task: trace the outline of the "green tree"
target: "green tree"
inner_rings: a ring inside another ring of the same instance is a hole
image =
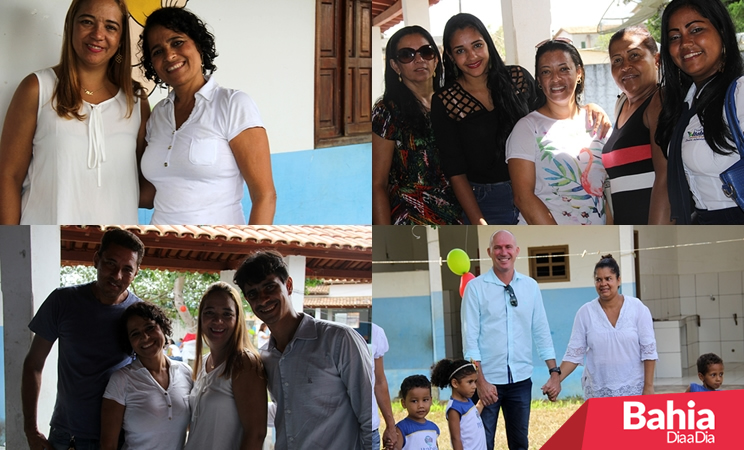
[[[173,287],[177,277],[183,276],[185,281],[183,290],[184,302],[192,316],[196,315],[201,297],[209,285],[219,280],[218,274],[189,272],[176,272],[164,270],[148,269],[141,269],[137,275],[130,288],[138,297],[158,305],[165,310],[170,318],[174,319],[178,317],[178,313],[173,302],[174,296]],[[60,286],[69,286],[91,282],[96,279],[96,269],[91,266],[62,266]],[[250,308],[244,300],[244,308],[250,312]]]

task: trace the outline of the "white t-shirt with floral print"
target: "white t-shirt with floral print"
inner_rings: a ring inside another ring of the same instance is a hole
[[[517,122],[507,142],[506,149],[507,162],[513,158],[534,161],[536,171],[535,195],[543,201],[558,224],[577,225],[605,225],[605,207],[603,195],[603,185],[607,176],[601,158],[602,149],[610,133],[603,139],[593,135],[591,128],[587,125],[585,109],[581,109],[579,114],[573,119],[556,120],[534,111]],[[518,224],[527,224],[520,212]]]

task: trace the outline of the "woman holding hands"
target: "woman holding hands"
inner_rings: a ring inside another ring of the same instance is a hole
[[[651,314],[648,308],[638,299],[618,292],[621,283],[619,266],[611,255],[606,255],[595,265],[594,276],[598,298],[582,306],[577,312],[567,349],[560,366],[560,382],[570,375],[580,363],[585,365],[582,381],[585,399],[600,397],[611,397],[654,394],[653,384],[655,363],[658,358]]]
[[[268,138],[256,106],[248,95],[240,91],[220,87],[212,74],[216,69],[214,59],[217,55],[213,36],[199,18],[183,8],[167,7],[155,11],[148,17],[142,35],[142,61],[147,79],[173,88],[168,97],[157,104],[147,125],[147,147],[142,159],[142,185],[141,206],[154,207],[152,224],[246,224],[241,202],[243,197],[243,181],[247,184],[252,203],[249,224],[271,224],[274,217],[276,198],[272,175]]]

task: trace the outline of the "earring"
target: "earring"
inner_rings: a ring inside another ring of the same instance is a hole
[[[726,51],[725,47],[726,46],[722,47],[722,59],[721,64],[719,68],[719,72],[724,72],[726,60]]]
[[[434,71],[433,74],[433,78],[436,79],[437,73],[436,75],[436,71]]]
[[[541,84],[538,83],[537,86],[538,90],[542,90],[542,88]]]
[[[458,76],[458,70],[456,65],[453,65],[454,77],[457,78]]]
[[[583,81],[579,78],[577,81],[577,85],[580,85],[582,82]]]
[[[121,64],[123,60],[123,55],[122,57],[121,53],[117,53],[114,59],[116,63]]]
[[[398,74],[398,81],[402,83],[402,78],[399,72]]]

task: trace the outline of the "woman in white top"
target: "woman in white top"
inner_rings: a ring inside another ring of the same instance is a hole
[[[733,200],[725,195],[719,175],[740,159],[728,128],[724,105],[727,88],[736,82],[736,109],[740,124],[744,122],[744,91],[741,78],[744,73],[744,63],[738,49],[736,31],[727,9],[719,0],[675,0],[665,8],[662,18],[661,32],[662,96],[663,107],[659,119],[656,138],[662,149],[668,149],[668,190],[673,219],[679,224],[744,224],[744,213]]]
[[[242,206],[244,180],[252,201],[249,224],[271,224],[275,213],[276,194],[273,183],[268,138],[256,106],[248,95],[240,91],[220,87],[212,73],[216,68],[214,61],[216,54],[214,38],[201,20],[189,11],[176,7],[167,7],[154,11],[147,19],[142,35],[142,62],[147,78],[173,88],[168,97],[156,105],[147,126],[147,147],[142,160],[142,205],[154,205],[152,224],[246,224]]]
[[[138,156],[144,148],[144,131],[150,109],[142,88],[131,77],[130,35],[127,8],[123,0],[73,0],[65,20],[61,61],[57,66],[41,70],[26,77],[16,91],[7,112],[0,142],[0,224],[28,224],[137,223],[139,193],[137,167]]]
[[[582,381],[585,399],[597,397],[610,397],[654,394],[653,382],[655,363],[658,358],[651,315],[649,309],[638,299],[630,296],[619,294],[620,272],[617,262],[611,255],[605,255],[595,266],[594,277],[598,298],[582,306],[576,315],[570,339],[560,367],[560,382],[569,376],[580,363],[585,365]]]
[[[514,194],[514,201],[520,212],[519,224],[560,224],[603,225],[606,221],[606,215],[603,188],[606,175],[601,156],[603,147],[608,137],[600,138],[588,123],[585,110],[579,105],[578,98],[583,91],[585,76],[582,58],[570,41],[558,38],[539,44],[536,55],[536,78],[538,85],[538,108],[517,122],[506,143],[506,157]]]
[[[162,309],[152,303],[138,302],[127,308],[120,319],[119,334],[122,347],[129,353],[133,352],[136,359],[130,364],[113,373],[103,396],[102,408],[101,450],[114,450],[118,448],[120,432],[124,430],[124,450],[150,448],[162,450],[182,450],[190,417],[188,396],[193,384],[191,367],[180,362],[170,360],[163,352],[166,342],[165,336],[171,334],[171,322]]]
[[[199,304],[195,368],[195,383],[189,398],[192,414],[186,450],[200,450],[210,448],[224,450],[261,450],[266,433],[267,423],[267,397],[266,378],[262,364],[257,352],[250,341],[241,300],[236,290],[227,283],[219,282],[210,286],[204,294]],[[202,356],[202,338],[209,348],[211,353]]]

